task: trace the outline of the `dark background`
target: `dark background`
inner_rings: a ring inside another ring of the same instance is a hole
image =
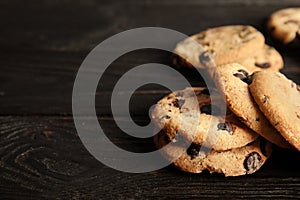
[[[268,16],[273,12],[279,9],[292,6],[300,6],[300,2],[296,0],[279,1],[257,0],[252,1],[224,0],[177,0],[171,1],[161,0],[131,1],[61,0],[33,0],[23,1],[12,0],[0,2],[0,172],[0,199],[39,199],[46,198],[64,199],[135,198],[139,199],[162,198],[272,198],[298,198],[300,191],[299,153],[287,151],[275,148],[273,155],[260,171],[252,175],[227,179],[221,175],[205,173],[201,174],[188,174],[175,169],[171,166],[154,172],[143,174],[129,174],[113,170],[103,165],[96,160],[85,150],[78,137],[73,123],[71,106],[73,82],[82,61],[92,48],[107,38],[117,33],[133,28],[151,26],[170,28],[189,35],[210,27],[232,24],[249,24],[254,26],[266,35],[268,44],[275,45],[285,59],[284,74],[299,84],[300,70],[299,50],[282,48],[274,43],[266,34],[264,25]],[[113,85],[124,72],[138,65],[150,62],[158,62],[170,65],[170,57],[168,53],[156,50],[139,50],[122,56],[114,62],[101,83],[103,87],[96,93],[96,108],[99,119],[110,139],[122,148],[137,152],[145,152],[154,150],[151,139],[134,139],[122,133],[116,126],[112,118],[110,108],[110,96]],[[131,115],[138,124],[148,123],[148,108],[168,92],[165,88],[155,85],[149,85],[139,89],[132,98]],[[193,70],[178,69],[194,86],[203,85],[200,77],[196,75]],[[120,117],[118,120],[126,121],[130,119]]]

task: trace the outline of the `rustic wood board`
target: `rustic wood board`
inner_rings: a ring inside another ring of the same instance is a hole
[[[81,63],[90,50],[102,41],[112,35],[128,29],[147,26],[156,26],[174,29],[189,35],[210,27],[228,24],[250,24],[256,27],[266,35],[269,44],[275,45],[265,32],[264,24],[269,14],[278,9],[291,6],[300,6],[300,2],[296,0],[279,1],[257,0],[252,1],[224,0],[202,1],[197,0],[123,1],[68,0],[54,1],[50,0],[40,1],[31,0],[25,3],[18,0],[0,2],[0,70],[0,199],[117,199],[128,198],[147,199],[158,198],[162,199],[175,198],[222,198],[226,199],[247,198],[281,198],[297,199],[300,193],[299,153],[287,151],[275,148],[273,156],[260,171],[252,175],[234,178],[226,178],[221,175],[205,173],[197,175],[180,172],[171,166],[154,172],[143,174],[131,174],[116,171],[105,166],[92,157],[83,146],[78,138],[72,117],[71,98],[74,79]],[[111,116],[110,105],[111,90],[117,80],[126,71],[138,65],[154,61],[170,65],[170,53],[154,50],[141,50],[126,54],[115,61],[103,80],[102,87],[96,94],[96,108],[99,118],[111,140],[122,148],[138,152],[153,151],[154,147],[151,139],[136,139],[124,134],[118,129]],[[131,114],[137,123],[144,124],[148,122],[148,108],[169,91],[154,84],[139,90],[132,98]],[[299,50],[284,49],[276,46],[284,58],[286,66],[283,72],[297,83],[300,84],[300,63]],[[195,76],[194,70],[178,69],[195,86],[203,85],[200,76]],[[130,120],[123,117],[118,120]],[[137,103],[143,101],[143,106]]]

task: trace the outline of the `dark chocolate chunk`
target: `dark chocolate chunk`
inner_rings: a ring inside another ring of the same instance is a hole
[[[243,75],[247,77],[249,75],[248,72],[242,69],[240,69],[237,71],[243,74]]]
[[[218,130],[224,130],[228,132],[230,134],[234,133],[233,132],[232,129],[231,124],[230,124],[226,122],[224,123],[219,123],[217,126]]]
[[[203,113],[211,115],[211,105],[203,105],[200,109],[201,113]]]
[[[179,99],[175,99],[173,102],[173,105],[178,108],[181,109],[181,108],[185,102],[185,100],[183,99],[177,100]]]
[[[263,63],[257,63],[256,61],[255,66],[265,69],[270,67],[270,63],[267,62]]]
[[[234,76],[242,80],[246,79],[245,75],[244,75],[240,73],[235,73]]]
[[[256,121],[259,122],[260,120],[259,116],[258,118],[257,116]]]
[[[204,159],[211,150],[211,149],[206,147],[202,147],[199,145],[192,143],[188,149],[186,150],[187,154],[191,157],[191,161],[192,160],[196,158]]]
[[[253,74],[252,74],[248,76],[246,82],[249,86],[252,82],[253,80]]]
[[[192,160],[198,156],[201,148],[201,146],[197,145],[193,143],[192,143],[189,148],[188,148],[186,152],[187,152],[187,153],[191,158]]]
[[[252,77],[253,79],[252,75],[249,75],[248,72],[247,72],[244,70],[240,69],[239,71],[238,69],[238,73],[233,74],[234,76],[240,79],[244,82],[248,84],[251,84],[252,82]]]
[[[170,119],[171,117],[167,115],[165,117],[166,119]]]
[[[244,167],[247,171],[248,172],[253,172],[259,169],[262,164],[262,159],[259,153],[255,152],[253,152],[249,154],[244,161]]]

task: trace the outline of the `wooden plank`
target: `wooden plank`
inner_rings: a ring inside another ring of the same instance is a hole
[[[0,78],[0,115],[68,115],[72,113],[71,107],[73,83],[80,65],[91,48],[109,36],[131,28],[147,26],[158,26],[175,29],[186,34],[192,34],[209,27],[227,24],[251,24],[264,32],[264,21],[270,13],[282,7],[278,2],[273,4],[257,0],[255,6],[249,6],[252,1],[245,4],[235,3],[231,1],[232,5],[223,1],[190,1],[185,4],[177,1],[172,4],[165,1],[147,1],[147,3],[139,3],[131,2],[126,10],[121,0],[112,2],[106,1],[99,3],[95,1],[70,1],[66,0],[59,2],[47,0],[42,2],[32,2],[22,6],[16,6],[20,1],[14,0],[9,3],[1,2],[0,11],[0,26],[5,28],[0,33],[0,67],[1,71]],[[138,65],[150,62],[158,62],[170,65],[170,56],[164,53],[155,51],[140,51],[127,54],[114,62],[104,80],[103,88],[98,91],[96,105],[99,115],[110,115],[110,92],[114,84],[126,70]],[[280,50],[286,60],[286,68],[283,72],[299,84],[299,54],[293,50]],[[136,95],[139,101],[144,102],[148,105],[153,104],[167,92],[164,88],[153,88]],[[193,85],[203,85],[194,72],[180,69],[181,73],[185,74]],[[133,109],[134,115],[145,115],[147,109]],[[290,1],[286,5],[290,3],[295,4],[299,1]],[[8,17],[14,8],[13,17]],[[153,95],[153,90],[157,90],[157,94]],[[142,77],[134,77],[138,79]]]
[[[68,117],[0,117],[0,199],[30,199],[53,198],[73,199],[126,198],[144,198],[148,199],[157,198],[165,199],[170,198],[215,198],[219,197],[226,198],[297,198],[300,191],[299,153],[275,149],[271,159],[256,174],[233,178],[226,178],[221,175],[205,173],[201,174],[190,174],[182,172],[170,166],[160,170],[144,174],[133,174],[116,171],[105,166],[93,158],[84,148],[76,133],[72,119]],[[98,118],[112,141],[121,147],[130,151],[147,152],[154,150],[154,146],[151,139],[144,140],[132,138],[117,130],[111,118]]]
[[[0,114],[5,115],[36,115],[40,114],[55,115],[70,115],[72,112],[71,108],[73,84],[82,59],[84,59],[84,54],[80,53],[65,53],[47,52],[39,53],[39,57],[35,57],[34,52],[25,55],[21,54],[16,55],[22,59],[5,58],[1,60],[0,89]],[[158,62],[170,64],[170,56],[155,52],[144,51],[140,52],[132,53],[121,58],[110,66],[109,70],[106,74],[96,95],[96,107],[99,115],[106,115],[110,114],[110,100],[111,92],[115,84],[122,75],[128,70],[138,65],[150,62]],[[153,86],[141,88],[141,91],[136,94],[133,99],[133,104],[140,105],[139,102],[145,102],[145,104],[150,106],[157,101],[167,93],[166,88]],[[284,52],[286,67],[283,71],[287,76],[299,84],[300,71],[299,64],[299,57],[297,52]],[[195,70],[178,69],[191,83],[194,86],[205,85]],[[147,106],[140,110],[141,105],[139,108],[132,107],[133,114],[138,115],[145,115]],[[135,80],[140,80],[144,77],[135,76]]]

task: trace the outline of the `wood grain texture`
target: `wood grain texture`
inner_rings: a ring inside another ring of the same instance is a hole
[[[185,173],[177,170],[172,166],[146,174],[129,174],[113,170],[100,163],[89,154],[80,141],[73,123],[71,106],[73,84],[78,70],[82,62],[91,49],[107,38],[122,31],[137,27],[156,26],[174,29],[188,35],[193,34],[209,27],[231,24],[249,24],[256,27],[265,34],[268,44],[276,45],[266,34],[264,24],[267,18],[273,11],[290,6],[300,6],[299,0],[255,0],[251,1],[227,0],[213,0],[209,1],[193,0],[176,0],[172,1],[162,0],[149,0],[145,1],[133,0],[126,1],[92,0],[31,0],[27,1],[12,0],[0,2],[0,92],[0,199],[131,199],[210,198],[235,199],[240,198],[261,199],[297,199],[300,193],[299,153],[276,149],[273,155],[263,168],[253,175],[234,178],[225,178],[221,175],[205,173],[198,175]],[[114,61],[100,83],[96,95],[96,108],[100,123],[110,140],[120,147],[132,152],[147,152],[155,150],[151,139],[139,139],[130,137],[122,132],[111,117],[110,102],[111,92],[117,80],[127,71],[136,66],[151,62],[157,62],[172,66],[169,53],[150,49],[131,52]],[[155,85],[141,87],[132,97],[130,107],[131,115],[136,123],[144,125],[149,122],[148,109],[159,99],[169,92],[166,88]],[[286,66],[283,73],[299,84],[300,70],[299,50],[276,47],[284,57]],[[175,68],[188,79],[193,86],[205,85],[200,76],[193,70]],[[118,120],[125,122],[130,120],[119,115]],[[142,78],[136,75],[137,80]]]
[[[2,2],[0,8],[0,27],[7,27],[0,32],[0,67],[1,71],[0,78],[0,113],[4,115],[71,115],[71,101],[73,85],[77,72],[84,58],[93,47],[108,37],[127,29],[146,26],[159,26],[173,29],[189,35],[210,27],[228,24],[252,24],[265,34],[264,23],[269,14],[283,6],[276,3],[272,4],[268,1],[254,1],[252,7],[249,0],[247,4],[229,3],[222,1],[191,1],[184,3],[177,1],[173,3],[166,3],[166,1],[149,1],[142,3],[130,2],[127,7],[123,1],[106,2],[88,1],[32,1],[22,7],[18,6],[19,1],[14,0],[9,3]],[[122,74],[132,67],[153,61],[170,65],[170,59],[169,55],[153,51],[137,51],[125,55],[115,61],[110,68],[110,72],[105,75],[105,84],[102,84],[104,93],[98,93],[98,99],[109,99],[110,95],[107,91],[111,91],[113,85]],[[286,67],[283,72],[299,84],[300,62],[299,51],[280,49],[285,59]],[[103,115],[110,114],[106,109],[109,105],[106,101],[102,102],[97,100],[97,111]],[[193,85],[198,85],[200,81],[195,76],[193,72],[186,75]],[[152,101],[159,99],[146,94],[141,97],[141,101]],[[8,17],[12,10],[15,15]],[[299,1],[289,1],[296,5]],[[274,44],[269,38],[268,43]]]
[[[72,111],[71,108],[73,86],[78,69],[84,57],[84,53],[68,53],[40,52],[37,58],[33,52],[25,55],[16,53],[17,58],[9,57],[1,59],[0,90],[0,114],[7,115],[71,115]],[[104,77],[99,84],[101,86],[96,94],[96,107],[98,115],[106,115],[110,114],[109,110],[111,93],[115,84],[124,73],[136,66],[150,62],[156,62],[171,65],[170,60],[170,56],[166,53],[161,55],[154,51],[144,50],[146,51],[133,52],[120,58],[110,66],[108,72],[104,74]],[[284,52],[284,57],[286,65],[285,69],[283,69],[283,73],[299,84],[300,70],[299,64],[300,62],[298,52]],[[154,104],[163,95],[167,93],[166,88],[161,87],[149,88],[145,89],[141,88],[144,92],[136,92],[137,101],[150,103]],[[196,70],[176,69],[188,79],[193,86],[204,85],[201,77]],[[134,110],[137,115],[144,115],[137,109]],[[135,80],[140,80],[143,78],[136,75]],[[153,94],[152,90],[158,90],[157,94]],[[177,77],[172,77],[175,81]]]
[[[130,199],[135,198],[142,199],[163,198],[161,199],[178,198],[268,198],[274,197],[279,198],[297,198],[300,192],[299,153],[292,152],[276,149],[270,160],[256,174],[234,178],[226,178],[221,175],[205,173],[201,174],[190,174],[179,171],[171,166],[154,172],[143,174],[132,174],[119,172],[105,166],[92,157],[84,148],[76,133],[72,118],[66,117],[0,117],[0,195],[1,199],[37,199],[46,198],[79,199],[101,199],[105,198],[116,199]],[[110,118],[99,118],[108,135],[115,144],[132,151],[154,151],[153,143],[149,139],[141,140],[123,134],[115,128]],[[120,119],[124,121],[129,119]]]

